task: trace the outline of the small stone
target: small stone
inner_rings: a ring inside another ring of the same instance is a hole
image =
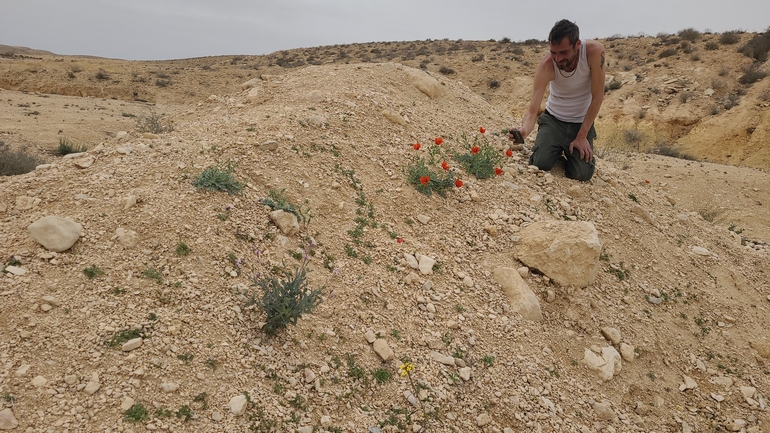
[[[15,373],[16,377],[22,377],[26,375],[29,371],[31,367],[31,365],[25,364],[19,367]]]
[[[691,389],[693,389],[697,387],[697,383],[690,377],[686,375],[683,375],[683,382],[684,383],[680,384],[679,390],[681,391],[685,391]]]
[[[4,271],[17,276],[22,276],[26,274],[27,270],[23,268],[15,266],[8,266],[6,267],[5,267]]]
[[[486,413],[482,413],[476,417],[476,423],[478,427],[482,427],[487,425],[491,423],[492,419],[490,415]]]
[[[322,427],[327,427],[331,425],[332,421],[331,417],[327,415],[323,415],[322,417],[321,415],[320,422]]]
[[[423,224],[427,224],[430,222],[431,218],[428,216],[420,214],[416,217],[418,221],[419,221]]]
[[[162,390],[165,392],[169,393],[177,391],[179,389],[179,385],[175,383],[171,382],[163,382],[161,385]]]
[[[546,293],[546,302],[551,303],[555,301],[555,293],[554,291],[549,289]]]
[[[734,382],[733,379],[725,376],[718,376],[710,379],[710,382],[716,385],[722,386],[726,389],[732,386]]]
[[[469,381],[471,377],[471,373],[472,371],[471,367],[466,367],[459,369],[459,375],[461,379],[465,381]]]
[[[419,263],[414,255],[408,253],[404,253],[404,258],[407,264],[407,265],[413,269],[418,269],[419,265]]]
[[[316,377],[315,373],[311,370],[311,369],[307,368],[303,370],[304,379],[305,383],[311,383],[315,381]]]
[[[122,348],[122,351],[128,352],[136,349],[142,346],[143,342],[142,338],[138,337],[130,340],[123,344],[121,348]]]
[[[432,359],[440,363],[446,365],[453,366],[455,365],[455,361],[453,357],[451,356],[447,356],[435,351],[432,351],[431,354]]]
[[[84,392],[89,395],[92,395],[98,391],[101,385],[100,383],[98,373],[94,372],[91,379],[84,389]]]
[[[297,433],[313,433],[313,427],[311,426],[303,426],[297,428]]]
[[[747,386],[742,386],[741,385],[740,390],[744,398],[747,399],[752,398],[756,392],[756,388]]]
[[[597,402],[592,405],[596,415],[599,420],[611,420],[615,418],[615,414],[611,407],[609,403]]]
[[[527,267],[519,267],[517,270],[521,277],[525,279],[529,277],[529,268]]]
[[[127,230],[122,228],[117,228],[115,236],[118,242],[126,248],[134,248],[139,243],[139,239],[138,235],[135,231],[131,230]]]
[[[747,423],[745,420],[740,419],[736,419],[731,422],[726,422],[725,424],[725,428],[729,431],[734,432],[738,432],[745,428]]]
[[[245,413],[248,403],[247,399],[242,393],[231,398],[229,402],[229,406],[230,410],[234,415],[239,416],[243,415]]]
[[[274,140],[268,140],[264,142],[259,146],[260,151],[261,150],[266,151],[274,151],[278,149],[278,142]]]
[[[91,167],[95,161],[96,160],[92,157],[87,157],[85,158],[77,159],[74,164],[77,168],[81,169],[85,169]]]
[[[394,358],[394,353],[387,343],[384,339],[377,339],[373,344],[373,349],[384,361],[388,361]]]
[[[10,430],[15,428],[18,426],[18,422],[14,415],[14,414],[11,408],[7,408],[0,411],[0,430]]]
[[[71,386],[76,384],[78,380],[78,377],[75,375],[65,375],[64,380],[66,384]]]
[[[693,246],[692,248],[692,252],[699,255],[708,256],[711,254],[708,250],[702,247],[697,246]]]
[[[635,350],[634,346],[625,343],[621,343],[620,348],[620,353],[623,360],[627,362],[633,362],[635,359]]]
[[[717,402],[721,402],[724,401],[725,398],[719,394],[711,393],[710,395],[712,399],[713,399]]]
[[[649,302],[656,305],[661,304],[663,300],[661,299],[663,298],[655,297],[650,295],[650,296],[647,297],[648,302]]]
[[[36,376],[31,382],[32,385],[36,388],[41,388],[45,386],[48,382],[48,380],[42,376]]]
[[[137,204],[137,197],[132,195],[128,195],[130,196],[125,197],[120,200],[120,203],[124,210],[125,210],[129,209]]]
[[[376,335],[375,334],[372,330],[368,330],[365,334],[365,338],[368,343],[370,344],[374,343],[376,339]]]
[[[621,339],[621,335],[619,330],[615,328],[610,327],[606,327],[601,329],[602,335],[609,341],[614,345],[620,344]]]
[[[48,295],[46,295],[41,298],[43,302],[47,303],[56,307],[62,306],[61,305],[61,304],[58,300],[58,299],[52,296]]]
[[[420,271],[423,275],[429,275],[433,273],[433,267],[436,262],[436,260],[426,255],[421,255],[418,267]]]
[[[222,421],[224,418],[223,414],[222,413],[218,411],[214,411],[211,415],[212,420],[216,422]]]
[[[125,397],[123,401],[122,402],[120,407],[122,411],[126,411],[130,409],[135,403],[134,399],[130,397]]]
[[[469,276],[465,276],[463,279],[463,284],[467,287],[472,288],[474,285],[475,284],[473,279]]]

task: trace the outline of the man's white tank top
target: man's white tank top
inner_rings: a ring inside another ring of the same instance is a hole
[[[566,72],[559,69],[555,61],[553,63],[555,78],[550,84],[550,93],[546,103],[546,108],[551,115],[564,122],[582,123],[592,100],[591,87],[591,74],[586,55],[586,40],[580,46],[578,65],[573,72]]]

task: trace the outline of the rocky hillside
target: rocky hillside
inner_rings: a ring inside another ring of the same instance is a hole
[[[770,34],[734,32],[711,34],[688,29],[677,34],[654,37],[609,38],[602,40],[607,50],[608,71],[606,99],[598,120],[599,147],[635,151],[652,151],[728,164],[764,168],[770,167],[770,156],[767,152],[770,81],[763,79],[770,71],[766,63]],[[498,110],[520,117],[527,105],[535,66],[547,50],[547,46],[537,39],[524,42],[497,41],[429,40],[424,41],[356,44],[294,49],[261,56],[233,56],[145,62],[58,56],[22,54],[0,57],[0,88],[27,92],[148,102],[161,106],[194,104],[212,94],[232,93],[243,81],[263,75],[281,75],[291,70],[333,64],[396,62],[462,82]],[[72,138],[81,139],[75,132]]]
[[[526,166],[529,144],[507,156],[501,131],[517,120],[461,79],[394,63],[350,63],[287,68],[280,73],[207,71],[219,87],[195,85],[183,91],[183,72],[170,88],[143,87],[176,103],[168,106],[174,129],[156,134],[134,130],[135,119],[120,112],[148,116],[142,103],[0,92],[12,107],[25,97],[80,117],[83,125],[111,125],[83,154],[54,158],[31,173],[0,179],[0,251],[6,263],[0,290],[0,427],[26,431],[295,431],[302,432],[477,431],[632,432],[767,431],[770,359],[770,268],[766,243],[679,201],[679,186],[720,166],[656,156],[614,161],[618,154],[607,151],[590,183],[567,180],[559,168],[547,174]],[[318,308],[273,338],[261,331],[267,316],[249,300],[263,292],[254,282],[285,278],[306,262],[308,287],[322,291]],[[406,178],[416,159],[440,152],[462,184],[442,195],[422,195]],[[502,160],[500,174],[480,181],[460,168],[453,157],[465,152],[463,137],[488,141]],[[76,223],[72,247],[58,253],[42,246],[27,228],[45,216],[58,216]],[[46,113],[32,105],[23,109],[41,112],[2,123],[12,140],[31,130]],[[212,166],[221,169],[218,185],[243,188],[239,195],[195,188]],[[767,173],[756,170],[752,193],[766,195]],[[552,243],[545,256],[526,253],[538,242]],[[17,83],[18,87],[45,89],[55,80]],[[233,60],[197,59],[177,63],[212,62],[214,70]],[[274,207],[294,210],[287,223],[272,212]],[[124,63],[144,76],[144,64]],[[479,42],[489,50],[503,45]],[[70,138],[78,130],[66,122]]]

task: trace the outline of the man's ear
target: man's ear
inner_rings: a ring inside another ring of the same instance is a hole
[[[580,39],[576,42],[575,47],[576,50],[580,50],[581,46],[581,41]]]

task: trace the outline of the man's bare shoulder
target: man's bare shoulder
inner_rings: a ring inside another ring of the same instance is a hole
[[[594,40],[589,40],[585,42],[586,46],[586,54],[589,56],[597,56],[606,50],[605,49],[602,43],[598,41]]]
[[[548,52],[542,59],[538,65],[536,71],[536,75],[541,75],[551,80],[554,78],[554,73],[552,55]]]

